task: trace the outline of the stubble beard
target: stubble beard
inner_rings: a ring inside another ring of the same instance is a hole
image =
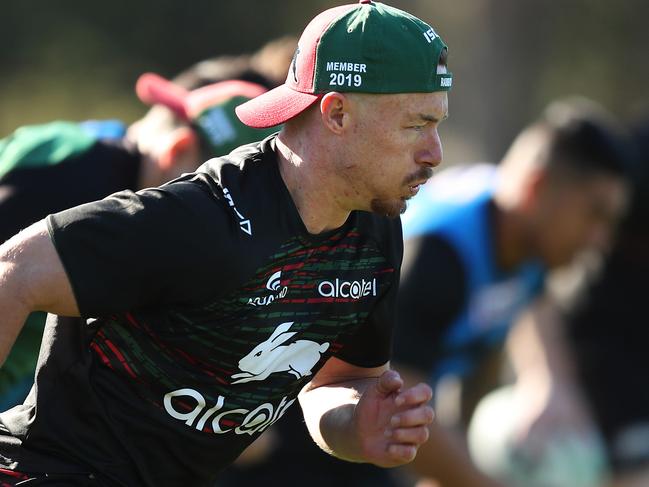
[[[407,204],[405,200],[389,200],[373,199],[371,202],[371,211],[374,213],[391,218],[396,218],[403,214],[407,208]]]
[[[397,218],[407,210],[407,199],[405,198],[390,200],[376,198],[371,201],[371,211],[378,214],[391,218]],[[406,186],[414,182],[430,179],[433,174],[432,168],[426,167],[422,167],[415,173],[405,178],[402,184]]]

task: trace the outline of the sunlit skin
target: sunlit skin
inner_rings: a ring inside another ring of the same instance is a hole
[[[350,136],[359,140],[354,149],[338,167],[339,173],[345,176],[349,185],[347,190],[351,200],[356,200],[359,208],[394,217],[405,211],[407,200],[417,194],[419,187],[433,175],[433,168],[441,164],[443,153],[438,130],[440,124],[448,115],[448,102],[446,92],[386,95],[347,95],[357,116],[354,120]]]
[[[309,232],[318,233],[340,227],[354,210],[372,211],[395,218],[406,209],[406,203],[432,175],[432,170],[442,161],[442,148],[438,132],[439,125],[448,116],[448,101],[446,92],[379,95],[329,92],[301,115],[286,123],[277,140],[281,175]]]
[[[627,206],[627,189],[622,180],[616,177],[601,174],[587,177],[579,181],[574,179],[553,185],[547,185],[540,195],[534,222],[533,237],[536,241],[537,252],[546,265],[551,268],[567,264],[582,250],[591,249],[605,252],[612,243],[616,227]]]

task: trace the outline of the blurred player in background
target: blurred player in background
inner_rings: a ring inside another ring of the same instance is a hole
[[[57,121],[41,125],[24,126],[0,141],[0,243],[48,214],[101,198],[124,189],[135,190],[159,185],[184,173],[192,171],[208,158],[225,154],[242,144],[258,140],[278,129],[266,130],[253,129],[242,124],[233,112],[237,105],[284,82],[297,39],[285,37],[270,42],[252,55],[224,56],[199,62],[176,76],[172,82],[150,73],[139,77],[136,93],[143,102],[153,106],[142,118],[129,126],[117,120],[93,120],[80,123]],[[22,401],[31,387],[45,318],[43,312],[31,315],[7,361],[0,370],[0,411]]]
[[[626,144],[607,115],[589,104],[555,103],[547,109],[543,117],[524,130],[516,139],[499,166],[483,164],[453,167],[438,175],[413,201],[409,212],[403,216],[405,244],[404,260],[399,300],[399,322],[395,338],[395,367],[417,380],[426,380],[437,388],[436,408],[439,420],[432,425],[430,441],[421,448],[413,465],[419,475],[435,478],[444,486],[486,486],[502,485],[484,475],[471,463],[462,434],[478,400],[499,382],[502,346],[508,331],[518,315],[541,295],[547,271],[569,263],[577,253],[590,247],[603,251],[609,245],[616,223],[624,211],[627,195],[625,176],[628,157]],[[444,413],[448,410],[455,412],[456,418]],[[453,399],[450,409],[445,403]]]
[[[646,348],[649,339],[646,292],[649,287],[649,118],[631,127],[638,157],[631,178],[633,191],[630,208],[621,225],[618,237],[611,252],[603,261],[590,259],[579,262],[552,278],[548,300],[528,313],[514,331],[509,344],[517,377],[515,386],[498,392],[501,398],[509,394],[512,400],[507,404],[494,396],[480,406],[485,414],[476,419],[476,429],[485,427],[490,415],[500,417],[501,438],[510,443],[521,461],[507,461],[506,448],[500,449],[491,441],[491,454],[486,453],[487,448],[477,448],[478,459],[503,477],[518,478],[518,485],[560,487],[607,485],[617,487],[641,487],[649,485],[649,395],[646,374],[649,364]]]

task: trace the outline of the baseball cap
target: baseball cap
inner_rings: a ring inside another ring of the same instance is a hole
[[[234,110],[236,106],[267,91],[265,87],[255,83],[241,80],[228,80],[206,85],[190,91],[154,73],[143,73],[136,82],[136,92],[139,99],[149,105],[159,104],[167,107],[183,120],[187,121],[196,131],[210,153],[215,156],[226,154],[238,146],[263,138],[276,130],[260,130],[244,125],[235,115]]]
[[[306,27],[301,37],[287,76],[285,83],[237,107],[236,113],[240,120],[252,127],[264,128],[280,124],[297,115],[314,103],[322,94],[332,91],[374,93],[398,93],[448,91],[452,84],[452,73],[438,73],[439,59],[447,47],[432,27],[409,13],[381,3],[368,0],[362,0],[358,3],[331,8],[317,15]]]

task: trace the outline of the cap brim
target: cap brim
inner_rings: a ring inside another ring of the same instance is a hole
[[[224,103],[232,98],[239,97],[243,97],[250,99],[267,92],[265,87],[249,81],[244,81],[236,79],[224,81],[203,86],[190,92],[185,103],[187,113],[191,118],[195,118],[207,109]]]
[[[258,128],[266,128],[275,126],[283,123],[299,114],[314,103],[321,95],[299,92],[291,89],[285,85],[281,85],[236,107],[235,111],[239,119],[245,124],[251,127]]]
[[[139,77],[136,83],[136,94],[141,101],[149,105],[160,104],[169,108],[182,118],[189,119],[185,105],[188,94],[187,90],[154,73],[145,73]]]

